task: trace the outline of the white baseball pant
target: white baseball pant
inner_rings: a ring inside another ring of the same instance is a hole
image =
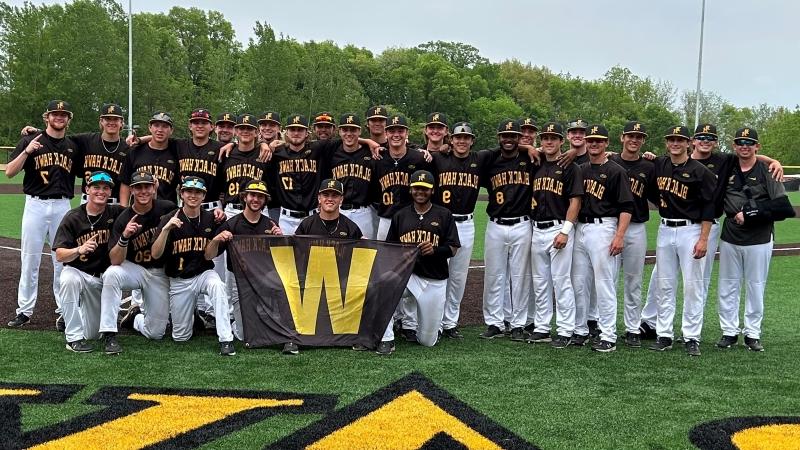
[[[416,304],[416,310],[418,314],[417,341],[422,345],[428,347],[435,345],[438,340],[439,328],[442,320],[445,304],[445,296],[447,285],[447,280],[437,280],[421,277],[412,273],[403,296],[409,298]],[[390,341],[395,339],[391,322],[385,331],[382,341]]]
[[[630,223],[624,237],[624,246],[621,256],[624,286],[623,303],[623,315],[625,328],[628,333],[638,334],[641,321],[641,311],[642,297],[641,293],[643,281],[642,277],[646,253],[647,242],[646,223]]]
[[[485,261],[483,301],[483,312],[485,323],[489,326],[494,325],[502,330],[504,317],[503,310],[504,290],[508,290],[509,282],[511,286],[511,315],[509,320],[511,328],[524,327],[528,312],[529,294],[531,277],[530,272],[531,226],[530,221],[526,219],[514,225],[500,225],[492,221],[488,221],[485,233],[484,257]]]
[[[546,229],[540,229],[534,226],[532,231],[531,248],[531,262],[534,298],[533,308],[529,307],[528,322],[535,324],[534,332],[550,334],[553,315],[553,298],[555,292],[556,322],[557,335],[571,337],[575,327],[575,298],[571,278],[571,274],[575,233],[570,232],[566,246],[562,249],[553,248],[553,241],[560,232],[562,221],[557,221],[556,225]]]
[[[101,304],[102,279],[70,266],[64,266],[60,276],[60,294],[62,301],[62,312],[65,322],[65,335],[67,343],[85,339],[99,339]]]
[[[704,269],[704,286],[703,284],[704,292],[704,296],[707,300],[713,268],[715,259],[715,255],[718,249],[721,227],[718,220],[714,220],[710,229],[707,247],[707,256],[705,259],[706,263]]]
[[[293,236],[295,233],[299,225],[305,217],[298,218],[290,216],[291,210],[281,208],[281,212],[280,219],[278,223],[281,229],[284,236]],[[310,213],[313,214],[313,211]]]
[[[229,308],[232,312],[234,320],[232,327],[232,333],[239,341],[244,341],[242,315],[238,292],[238,286],[233,272],[227,272],[227,276],[226,280],[227,290],[230,305]],[[217,318],[217,322],[219,322],[219,318]]]
[[[59,225],[64,216],[70,209],[70,199],[58,199],[44,200],[26,195],[21,227],[21,274],[18,287],[18,306],[16,313],[32,317],[38,295],[38,286],[39,270],[44,242],[52,243]],[[60,274],[64,265],[56,260],[55,252],[51,250],[51,255],[54,273],[53,277],[53,291],[57,307],[56,313],[61,314],[60,281]]]
[[[385,241],[387,235],[391,224],[391,218],[387,218],[378,216],[378,224],[376,236],[376,240]]]
[[[146,269],[125,259],[120,265],[111,265],[103,275],[103,287],[101,297],[101,317],[100,332],[118,332],[117,321],[120,308],[120,300],[123,289],[141,289],[143,298],[142,314],[138,315],[134,323],[134,328],[148,338],[153,339],[159,339],[163,338],[168,321],[169,309],[169,280],[165,274],[163,268],[154,268]]]
[[[474,244],[475,228],[474,219],[470,218],[460,222],[455,222],[457,229],[461,246],[454,257],[449,259],[449,273],[447,283],[445,296],[446,300],[442,322],[442,329],[449,329],[457,327],[460,313],[460,307],[464,293]]]
[[[216,329],[219,342],[227,342],[234,341],[229,319],[227,321],[228,299],[225,285],[215,270],[207,270],[202,273],[189,279],[177,278],[170,278],[169,297],[169,307],[172,320],[172,336],[175,341],[185,341],[191,338],[193,330],[195,302],[198,293],[206,295],[213,305],[214,310],[222,313],[222,317],[216,321]]]
[[[363,236],[368,239],[375,240],[374,216],[373,218],[374,210],[369,206],[345,210],[341,210],[340,213],[351,220],[356,223],[361,231]]]
[[[197,310],[213,316],[214,314],[214,306],[212,301],[208,295],[198,293],[196,305]],[[225,262],[224,255],[219,255],[212,260],[214,264],[214,269],[220,277],[225,277]],[[213,202],[206,202],[201,205],[204,210],[211,211],[213,212],[216,208],[221,208],[221,201],[215,201]]]
[[[723,335],[736,336],[741,332],[748,338],[760,339],[764,305],[764,296],[773,246],[773,241],[763,244],[741,246],[722,241],[720,245],[719,304],[719,319]],[[743,279],[745,284],[744,330],[739,328],[740,287]]]

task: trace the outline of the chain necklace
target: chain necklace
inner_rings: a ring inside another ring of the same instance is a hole
[[[417,210],[416,206],[416,204],[414,208],[416,213],[419,214],[419,219],[421,222],[424,218],[424,216],[432,207],[432,203],[428,203],[428,206],[426,210],[421,212]]]
[[[327,222],[329,222],[330,221],[326,221],[320,217],[320,219],[322,222],[324,227],[330,236],[334,236],[333,235],[338,229],[339,223],[341,216],[337,217],[336,222],[333,228],[334,229],[329,229],[328,226]]]
[[[97,217],[97,219],[93,222],[90,217],[90,216],[87,209],[86,213],[87,221],[89,222],[90,226],[90,231],[94,231],[95,225],[102,219],[103,213],[100,213]]]
[[[117,140],[116,142],[116,146],[112,149],[110,150],[106,145],[106,141],[101,137],[101,143],[104,149],[107,153],[115,153],[118,149],[120,145],[121,139]]]

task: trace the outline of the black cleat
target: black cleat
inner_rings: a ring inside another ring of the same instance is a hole
[[[530,323],[524,327],[524,331],[528,333],[528,334],[532,334],[533,333],[535,329],[535,325],[534,323]]]
[[[635,348],[639,348],[641,347],[641,343],[640,334],[636,333],[627,332],[626,335],[625,339],[625,343],[628,347]]]
[[[530,343],[550,343],[552,340],[550,333],[539,332],[535,332],[530,335],[527,341]]]
[[[106,332],[103,337],[104,343],[104,353],[110,355],[114,355],[118,354],[122,352],[122,348],[117,341],[116,337],[116,333],[110,332]]]
[[[588,320],[587,322],[587,326],[589,329],[589,334],[592,338],[596,337],[600,335],[600,331],[596,320]]]
[[[26,324],[30,321],[30,318],[24,314],[20,313],[16,316],[16,317],[7,323],[7,326],[13,328],[20,327]]]
[[[598,342],[593,344],[591,349],[598,352],[605,353],[613,352],[617,349],[615,343],[609,341],[601,340]]]
[[[671,338],[665,337],[658,337],[654,343],[648,348],[651,350],[658,351],[662,351],[671,350],[673,342]]]
[[[589,335],[584,335],[574,334],[570,340],[569,344],[574,346],[578,346],[580,347],[585,346],[585,345],[589,339]]]
[[[236,354],[235,348],[232,341],[227,341],[225,342],[220,342],[220,355],[225,356],[235,356]]]
[[[459,340],[464,338],[463,334],[459,331],[457,327],[455,327],[448,329],[444,329],[442,333],[443,336],[450,339],[455,339]]]
[[[525,339],[525,333],[522,327],[516,327],[511,330],[510,339],[512,341],[519,342],[523,342]]]
[[[482,333],[478,336],[483,339],[493,339],[499,337],[504,337],[504,333],[500,329],[500,328],[494,325],[490,325],[485,332]]]
[[[738,336],[723,335],[720,339],[715,345],[719,348],[726,349],[731,347],[737,344],[738,340]]]
[[[362,344],[355,344],[352,346],[352,350],[357,351],[368,351],[372,349]]]
[[[119,327],[125,329],[129,329],[134,330],[134,325],[135,319],[137,315],[141,314],[141,310],[139,306],[133,305],[129,309],[125,315],[120,322]]]
[[[760,339],[752,338],[745,337],[744,343],[748,350],[757,352],[761,352],[765,351],[764,346],[760,343]]]
[[[415,343],[418,342],[417,339],[417,334],[415,330],[409,329],[402,329],[401,332],[402,335],[407,342]]]
[[[641,322],[639,329],[640,338],[643,340],[654,340],[658,338],[655,328],[651,326],[646,322]]]
[[[556,338],[551,341],[551,347],[558,349],[562,349],[567,347],[570,343],[571,339],[571,337],[559,335],[557,335]]]
[[[699,344],[698,340],[691,339],[685,340],[685,346],[688,356],[701,356]]]
[[[381,341],[375,351],[376,354],[383,356],[387,356],[392,354],[395,350],[394,341]]]
[[[66,345],[66,349],[76,353],[90,353],[95,349],[84,340],[82,339],[77,341],[69,342]]]
[[[299,347],[296,343],[292,342],[289,342],[285,343],[283,348],[282,353],[286,355],[298,355],[300,352]]]
[[[55,326],[57,331],[60,332],[65,332],[66,328],[65,321],[63,315],[59,314],[55,322]]]

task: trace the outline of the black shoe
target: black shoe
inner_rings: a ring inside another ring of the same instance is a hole
[[[570,344],[571,338],[571,337],[564,336],[560,335],[557,335],[556,338],[551,341],[551,347],[559,349],[565,348]]]
[[[717,347],[725,349],[730,348],[738,343],[738,335],[736,336],[727,335],[723,335],[720,339],[716,344]]]
[[[372,349],[362,344],[355,344],[352,346],[352,350],[357,351],[367,351]]]
[[[65,321],[63,315],[59,314],[56,320],[55,325],[57,331],[60,332],[64,332],[66,328]]]
[[[758,352],[762,352],[765,350],[763,346],[760,342],[760,339],[752,338],[745,337],[744,342],[748,350]]]
[[[534,323],[530,323],[524,327],[524,331],[528,333],[528,334],[532,334],[533,333],[535,329],[535,325]]]
[[[392,354],[395,350],[394,341],[381,341],[376,349],[375,353],[382,356],[387,356]]]
[[[82,339],[77,341],[71,342],[66,343],[66,349],[70,350],[77,353],[87,353],[91,352],[95,349],[84,340]]]
[[[503,334],[508,335],[510,335],[511,331],[510,322],[504,320],[503,323],[504,325]]]
[[[485,339],[493,339],[497,337],[503,337],[504,335],[503,331],[500,330],[500,328],[494,325],[490,325],[485,332],[481,333],[478,337]]]
[[[639,329],[640,338],[643,340],[653,340],[658,338],[655,328],[651,326],[646,322],[641,322]]]
[[[626,335],[625,339],[625,343],[628,347],[635,348],[639,348],[641,347],[641,343],[640,334],[636,333],[627,332]]]
[[[616,347],[615,343],[609,341],[601,340],[600,341],[592,345],[592,350],[598,352],[607,353],[615,351]]]
[[[691,339],[685,340],[685,346],[688,356],[700,356],[701,354],[698,340]]]
[[[141,310],[139,306],[134,305],[130,307],[128,311],[122,319],[119,324],[120,328],[129,329],[134,329],[134,325],[135,319],[137,315],[141,314]]]
[[[599,336],[600,332],[597,321],[595,320],[588,320],[587,322],[587,326],[589,329],[589,334],[592,338],[593,337]]]
[[[207,312],[197,310],[197,314],[204,329],[216,329],[216,324],[215,317]]]
[[[673,342],[671,338],[665,337],[658,337],[654,343],[648,348],[651,350],[658,351],[662,351],[671,350]]]
[[[15,318],[7,323],[7,326],[13,328],[22,326],[26,324],[30,321],[29,317],[21,313],[19,313]]]
[[[233,342],[229,341],[225,342],[220,342],[220,355],[225,356],[235,356],[236,354],[235,348],[233,344]]]
[[[589,339],[589,335],[584,335],[574,334],[571,338],[569,344],[569,345],[578,346],[580,347],[585,346],[586,343]]]
[[[552,340],[550,333],[538,332],[533,332],[528,339],[528,343],[550,343]]]
[[[282,353],[286,355],[298,355],[300,352],[299,347],[296,343],[292,342],[289,342],[285,343],[283,348]]]
[[[511,330],[510,339],[512,341],[519,342],[523,342],[525,339],[525,333],[522,327],[516,327]]]
[[[444,329],[442,333],[443,336],[450,339],[463,339],[463,334],[459,331],[457,327],[455,327],[448,329]]]
[[[106,332],[103,337],[104,343],[104,353],[110,355],[114,355],[118,354],[122,352],[122,348],[117,341],[116,337],[116,333],[110,332]]]
[[[418,342],[417,339],[417,334],[415,330],[409,329],[402,329],[401,332],[402,335],[407,342],[415,343]]]
[[[402,330],[402,324],[401,320],[398,319],[393,321],[393,330],[394,334],[400,334]]]
[[[678,343],[683,343],[687,342],[685,341],[683,336],[677,336],[674,340],[674,342],[680,344]]]

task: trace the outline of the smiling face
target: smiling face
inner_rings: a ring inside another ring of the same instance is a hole
[[[522,135],[520,139],[520,144],[527,145],[531,145],[531,146],[535,145],[535,141],[537,136],[537,132],[535,128],[528,126],[523,126],[521,129]]]
[[[561,148],[563,144],[563,138],[558,135],[554,134],[540,134],[541,150],[546,156],[551,157],[560,154]]]
[[[326,140],[330,139],[333,135],[335,128],[332,124],[326,124],[318,124],[314,125],[314,132],[320,140]]]
[[[361,129],[359,127],[349,126],[340,126],[339,129],[339,135],[341,138],[344,145],[351,148],[357,146],[360,133]]]
[[[71,121],[70,114],[64,111],[53,111],[44,116],[48,127],[55,131],[61,131],[65,130]]]
[[[306,140],[308,136],[308,129],[302,127],[293,127],[286,127],[286,140],[290,145],[297,146],[301,146]]]
[[[166,144],[169,138],[171,137],[173,129],[169,123],[158,121],[156,121],[149,124],[149,130],[152,137],[152,142],[162,145]]]
[[[381,136],[386,132],[385,127],[386,129],[387,120],[383,118],[370,118],[367,122],[370,134],[376,136]]]
[[[464,157],[469,153],[474,142],[474,138],[470,135],[466,134],[460,134],[452,136],[452,144],[453,152],[458,156]]]
[[[318,194],[318,199],[320,210],[328,214],[331,214],[337,212],[343,201],[343,195],[335,191],[324,191]]]
[[[734,150],[737,156],[741,159],[748,160],[753,159],[761,148],[760,144],[759,144],[754,141],[750,140],[736,139],[734,142]]]
[[[634,155],[638,154],[644,144],[645,140],[645,135],[640,133],[629,133],[627,134],[623,134],[620,139],[621,140],[623,153]]]
[[[388,142],[390,147],[396,149],[401,149],[406,143],[408,135],[408,128],[403,127],[394,126],[396,127],[390,127],[385,130],[388,137]]]
[[[140,205],[148,205],[154,200],[156,193],[156,189],[154,184],[142,183],[143,184],[138,184],[131,187],[132,192],[136,203]]]
[[[694,156],[695,159],[704,159],[710,156],[713,151],[717,146],[718,142],[716,137],[709,135],[700,135],[694,137],[692,141],[694,152],[697,152],[699,154]]]
[[[180,191],[180,195],[184,205],[188,206],[190,208],[198,208],[203,201],[205,197],[205,192],[201,190],[192,188],[185,188]]]
[[[498,133],[498,141],[500,146],[502,150],[508,152],[512,152],[516,150],[520,139],[520,134],[516,133]]]
[[[586,131],[583,129],[572,129],[567,132],[567,138],[571,146],[575,148],[579,148],[585,146],[585,141]]]
[[[443,125],[436,123],[430,124],[425,127],[425,135],[430,143],[437,144],[441,144],[447,134],[447,128]]]
[[[411,195],[416,205],[425,205],[430,202],[433,193],[433,189],[421,186],[412,186],[410,189]]]
[[[675,136],[671,136],[666,139],[666,150],[670,156],[681,156],[687,154],[690,143],[689,139],[681,137]]]
[[[118,117],[102,117],[99,121],[101,130],[109,135],[118,135],[121,131],[124,123],[122,119]]]
[[[596,138],[590,138],[586,139],[587,147],[587,151],[590,156],[597,156],[605,154],[606,150],[608,146],[608,139]]]
[[[246,192],[244,196],[244,202],[247,208],[254,212],[260,212],[263,208],[266,203],[266,197],[264,194],[253,192]]]
[[[254,143],[256,136],[256,128],[249,126],[237,126],[235,130],[240,144],[248,147]]]
[[[274,122],[269,121],[259,122],[259,134],[262,140],[268,142],[277,139],[280,132],[280,125]]]
[[[234,125],[228,122],[219,122],[215,128],[215,132],[219,141],[225,143],[231,142],[233,138],[234,132]]]
[[[189,123],[189,129],[191,134],[194,138],[202,140],[208,138],[212,130],[212,126],[211,122],[204,120],[191,120]]]
[[[112,191],[112,187],[105,183],[96,183],[86,187],[86,193],[88,198],[88,202],[96,206],[100,206],[104,207],[106,205],[107,201],[110,196]]]

